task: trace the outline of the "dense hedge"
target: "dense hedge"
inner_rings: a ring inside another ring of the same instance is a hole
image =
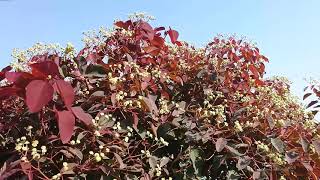
[[[193,179],[318,179],[320,175],[320,151],[319,126],[314,120],[312,112],[308,112],[290,95],[288,83],[281,78],[265,79],[265,64],[269,60],[255,46],[242,40],[231,37],[216,37],[203,48],[196,48],[178,40],[178,32],[170,28],[159,27],[153,28],[144,18],[125,21],[117,21],[111,30],[100,29],[97,33],[91,32],[84,37],[85,47],[77,53],[70,43],[66,48],[38,44],[25,51],[15,52],[14,56],[16,60],[12,65],[4,68],[0,74],[1,85],[0,90],[0,168],[0,179],[17,179],[22,178],[39,179]]]

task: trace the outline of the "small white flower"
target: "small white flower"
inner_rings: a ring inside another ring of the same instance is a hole
[[[126,142],[130,141],[129,140],[129,137],[126,136],[124,140]]]
[[[71,145],[75,145],[75,141],[73,140],[71,140],[70,143]]]

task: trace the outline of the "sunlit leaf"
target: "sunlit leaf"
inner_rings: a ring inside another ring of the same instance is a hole
[[[70,111],[66,111],[66,110],[64,111],[56,111],[58,118],[58,124],[60,136],[61,141],[65,144],[68,143],[71,138],[72,137],[75,124],[75,118],[72,112]]]
[[[39,111],[52,100],[53,96],[53,92],[54,90],[52,86],[47,82],[42,80],[35,80],[31,82],[30,82],[26,88],[26,103],[28,107],[30,112],[34,113]]]

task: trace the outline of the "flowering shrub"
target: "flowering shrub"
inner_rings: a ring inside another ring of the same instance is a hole
[[[64,48],[53,45],[38,44],[25,51],[15,51],[16,61],[1,71],[0,76],[1,83],[0,92],[1,105],[0,110],[0,179],[17,179],[21,178],[38,179],[159,179],[163,180],[182,179],[318,179],[320,175],[320,150],[319,127],[312,114],[308,112],[290,95],[288,83],[282,78],[264,79],[265,63],[269,61],[254,45],[232,37],[215,37],[205,48],[196,48],[178,40],[178,32],[170,28],[159,27],[153,28],[143,17],[125,21],[116,21],[113,29],[87,33],[84,39],[86,45],[78,54],[70,43]]]

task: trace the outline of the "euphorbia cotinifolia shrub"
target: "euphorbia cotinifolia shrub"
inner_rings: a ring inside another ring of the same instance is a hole
[[[84,48],[78,52],[69,44],[66,48],[38,44],[26,51],[14,52],[15,62],[3,69],[0,75],[2,84],[0,90],[1,105],[0,110],[0,179],[139,179],[143,180],[152,179],[170,180],[177,179],[320,179],[320,129],[312,115],[290,95],[288,82],[280,78],[267,79],[263,77],[268,60],[255,46],[240,39],[219,36],[215,38],[203,48],[196,48],[178,39],[178,32],[170,28],[160,27],[153,27],[144,19],[130,19],[132,20],[115,22],[114,28],[109,31],[102,29],[98,32],[86,34]]]

